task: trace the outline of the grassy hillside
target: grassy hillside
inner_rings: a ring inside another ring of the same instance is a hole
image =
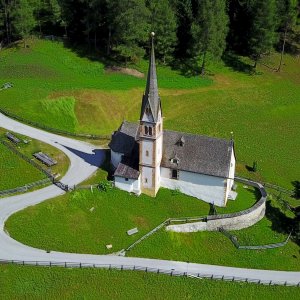
[[[0,265],[0,290],[2,299],[119,299],[176,299],[180,297],[182,299],[212,299],[212,294],[214,299],[246,299],[274,299],[275,297],[282,300],[295,299],[299,296],[299,287],[265,286],[246,283],[238,283],[209,280],[194,279],[182,277],[171,277],[166,275],[162,275],[125,271],[110,271],[90,269],[69,269],[34,267],[6,265]]]
[[[249,176],[244,165],[252,165],[253,161],[257,161],[260,172],[259,178],[289,187],[291,181],[299,179],[300,160],[298,158],[298,149],[300,145],[300,121],[299,117],[300,109],[300,60],[286,55],[282,73],[277,73],[267,67],[259,66],[259,75],[252,75],[234,70],[245,66],[245,62],[241,61],[233,67],[221,65],[208,66],[212,75],[208,78],[192,77],[185,77],[167,67],[158,67],[159,84],[165,120],[164,126],[169,129],[229,138],[232,130],[235,138],[239,173]],[[106,73],[103,63],[79,57],[76,53],[64,48],[61,44],[34,40],[29,49],[13,48],[0,51],[0,82],[10,81],[14,83],[14,88],[0,92],[0,106],[21,115],[26,118],[54,127],[76,132],[109,133],[116,129],[124,118],[130,121],[138,121],[142,93],[146,80],[117,73]],[[146,72],[148,62],[143,61],[136,67]],[[275,63],[279,57],[274,56],[272,61],[267,63]]]

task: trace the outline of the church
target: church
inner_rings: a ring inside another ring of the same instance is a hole
[[[119,189],[138,194],[142,193],[155,197],[160,187],[176,190],[215,205],[224,207],[232,194],[231,190],[234,182],[235,168],[235,156],[233,139],[229,140],[168,130],[163,130],[163,121],[162,106],[158,90],[153,37],[155,33],[152,33],[152,41],[148,73],[145,92],[142,98],[141,110],[139,123],[123,122],[117,131],[113,133],[111,141],[109,145],[111,150],[111,163],[114,170],[114,184]]]

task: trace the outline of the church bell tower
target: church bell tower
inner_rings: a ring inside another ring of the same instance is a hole
[[[142,100],[142,104],[140,117],[139,134],[139,169],[141,176],[141,192],[150,196],[155,196],[160,186],[160,167],[162,156],[163,130],[163,124],[161,107],[161,103],[158,91],[158,89],[156,69],[154,47],[154,34],[152,31],[151,36],[151,49],[148,73],[146,87]]]

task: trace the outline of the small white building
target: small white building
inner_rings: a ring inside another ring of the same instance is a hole
[[[118,130],[114,133],[110,144],[111,152],[111,163],[115,170],[114,175],[115,186],[123,190],[139,194],[144,193],[154,197],[160,187],[179,190],[183,193],[219,206],[225,206],[232,187],[235,173],[235,157],[233,140],[227,140],[167,130],[163,130],[163,122],[160,98],[158,92],[153,39],[146,88],[143,98],[139,123],[131,123],[124,121]]]

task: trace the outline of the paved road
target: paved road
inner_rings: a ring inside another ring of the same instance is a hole
[[[266,282],[273,281],[290,284],[298,284],[300,281],[300,272],[274,271],[236,268],[174,261],[151,259],[115,256],[111,255],[94,255],[54,252],[47,253],[46,251],[26,246],[11,238],[4,231],[4,224],[8,217],[14,213],[27,207],[57,196],[64,192],[55,186],[50,186],[40,190],[25,194],[0,199],[0,259],[7,260],[35,261],[68,262],[91,264],[112,264],[136,266],[151,268],[157,268],[179,272],[187,272],[190,274],[210,274],[216,276],[220,276],[248,278],[250,280],[261,280]],[[69,157],[71,164],[69,170],[62,180],[63,184],[73,185],[81,182],[90,176],[103,161],[104,157],[103,150],[95,149],[92,145],[82,142],[45,132],[14,121],[1,114],[0,115],[0,127],[8,129],[42,141],[52,145],[63,151]]]

